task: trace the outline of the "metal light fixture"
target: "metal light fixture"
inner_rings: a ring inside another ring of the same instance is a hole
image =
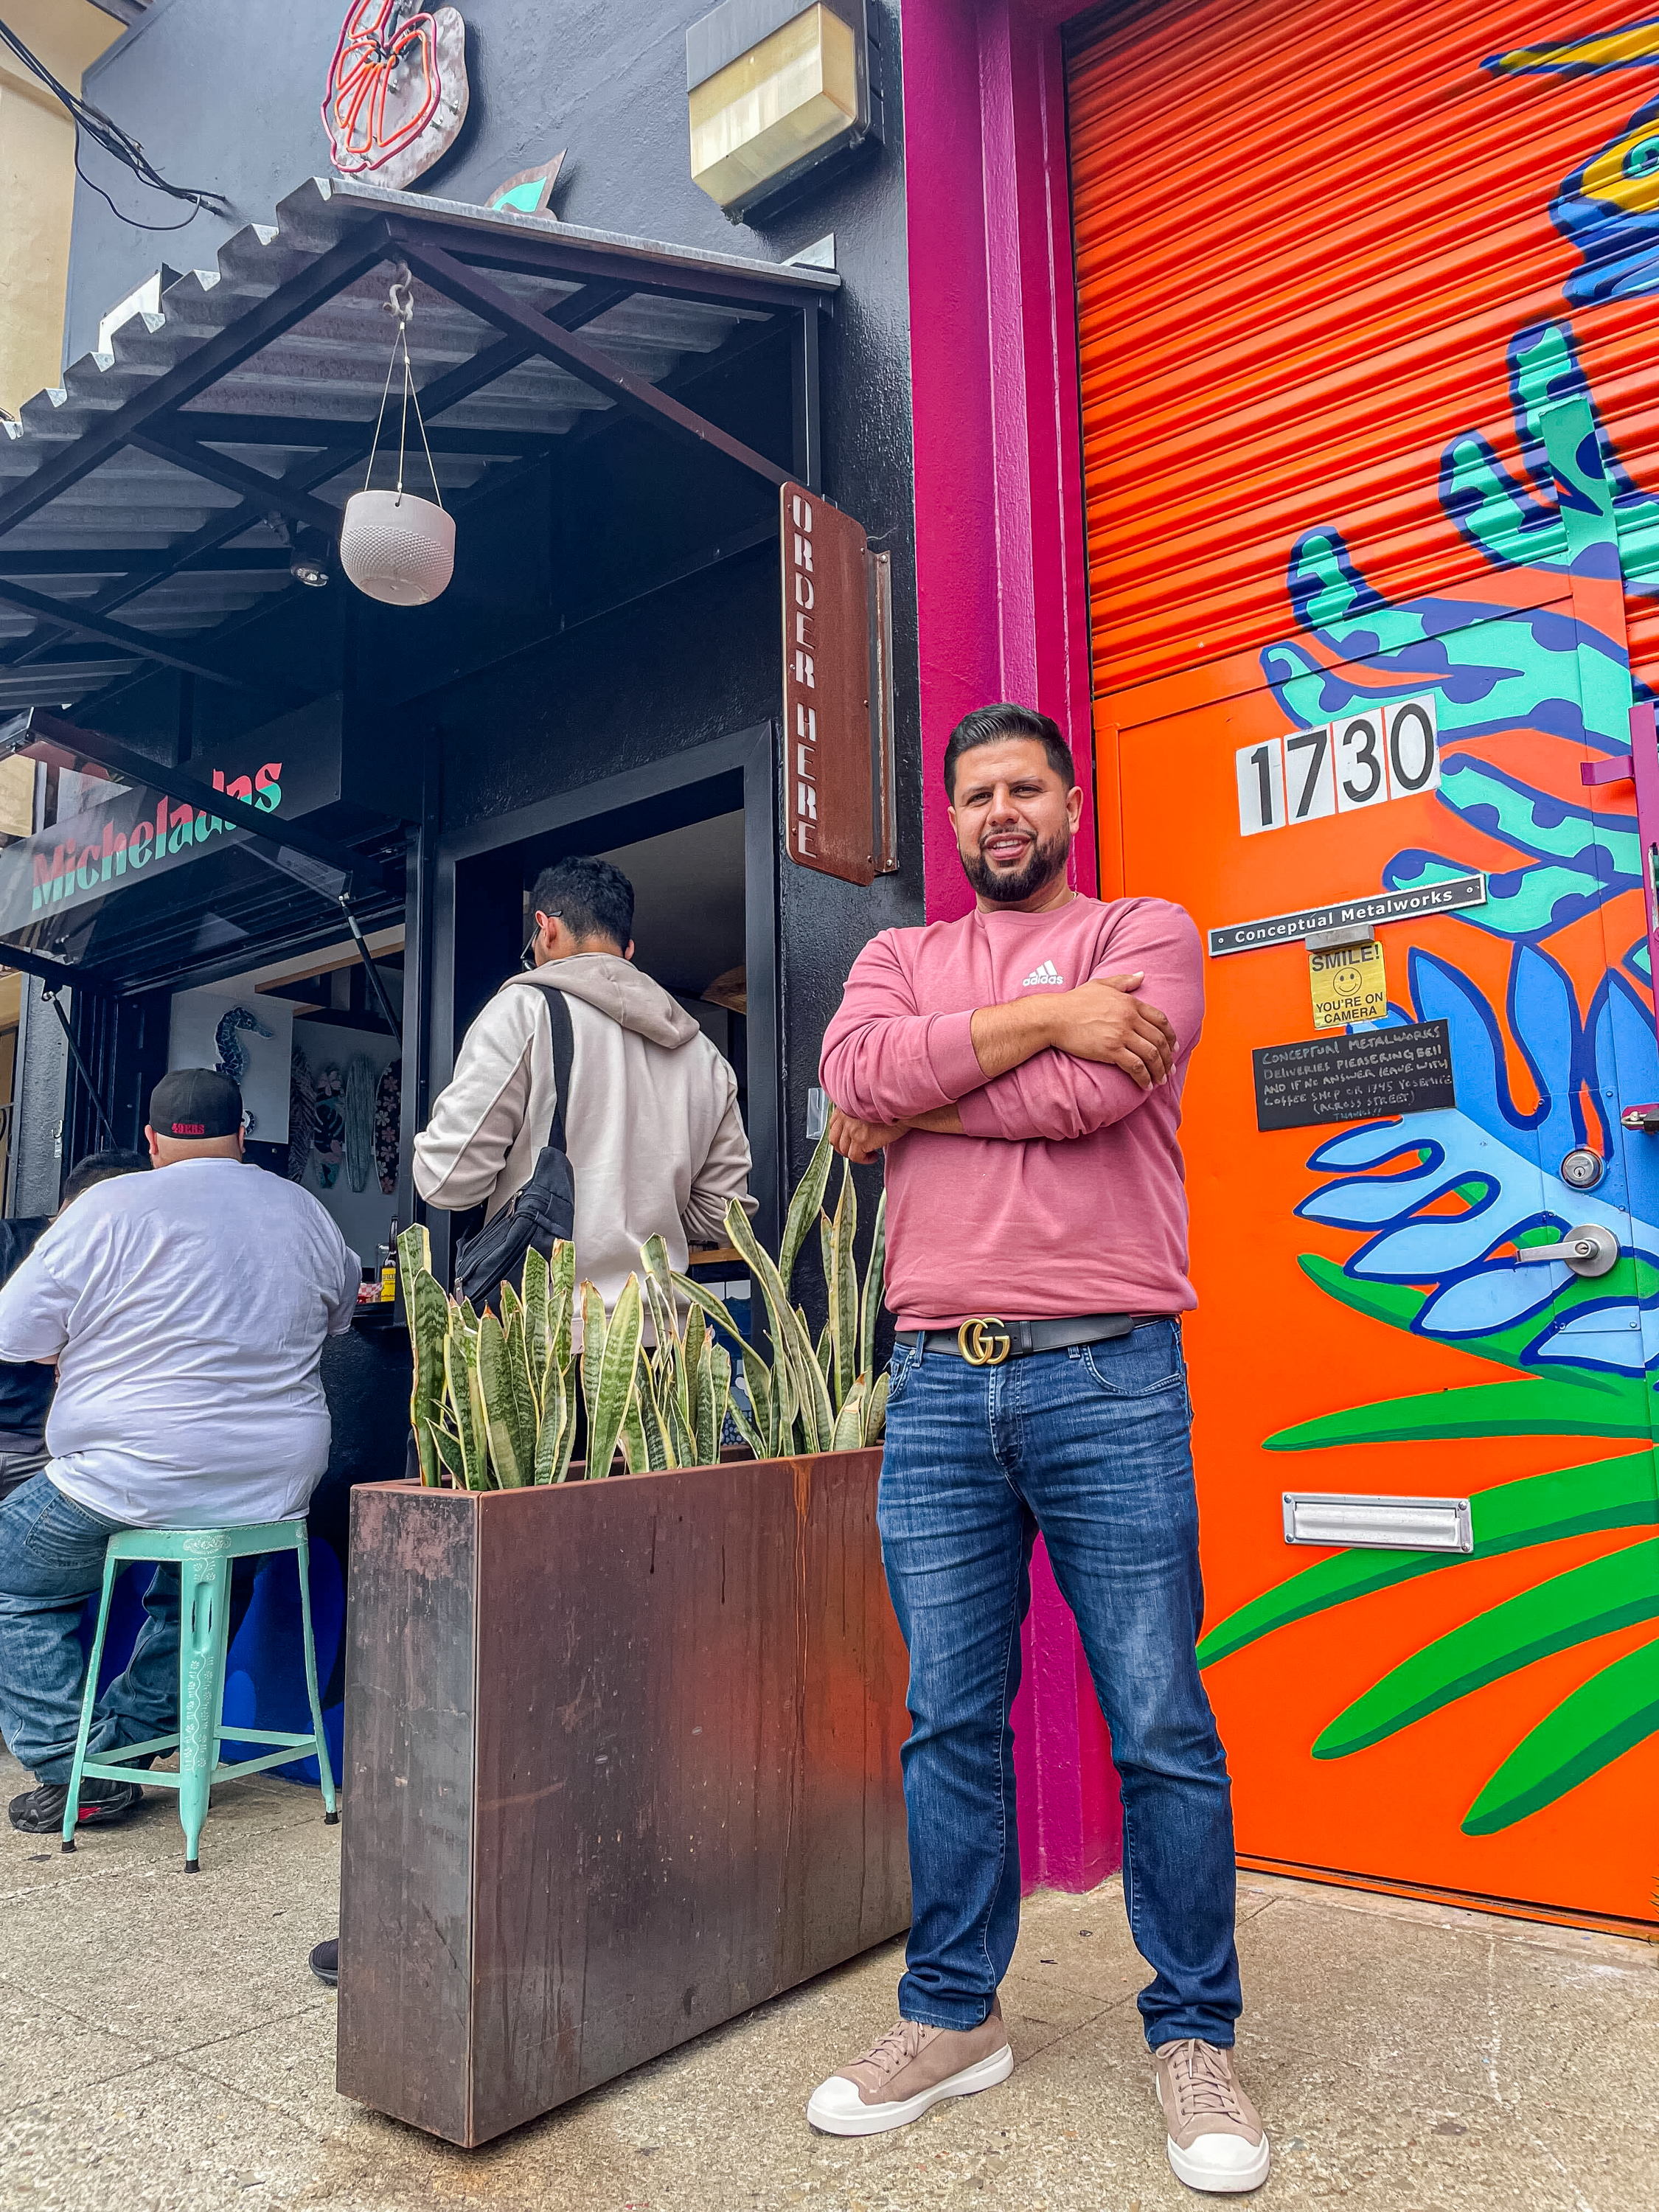
[[[325,588],[331,580],[333,554],[330,541],[320,530],[304,526],[294,534],[289,574],[300,584],[313,588]]]
[[[819,0],[803,8],[799,0],[723,0],[723,4],[690,27],[687,36],[691,175],[733,222],[771,202],[831,157],[850,150],[875,132],[866,0]]]

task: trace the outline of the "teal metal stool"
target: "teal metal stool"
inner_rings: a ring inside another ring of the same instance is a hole
[[[72,1853],[82,1777],[175,1789],[186,1844],[185,1872],[199,1871],[198,1846],[213,1784],[288,1763],[297,1755],[316,1754],[327,1825],[337,1821],[337,1800],[319,1705],[308,1587],[308,1538],[303,1520],[240,1527],[118,1532],[108,1540],[96,1629],[88,1665],[86,1689],[64,1814],[62,1850]],[[307,1683],[313,1732],[301,1735],[235,1726],[234,1739],[278,1747],[267,1753],[228,1765],[219,1763],[228,1626],[231,1562],[237,1558],[286,1551],[297,1554]],[[114,1582],[124,1565],[135,1561],[174,1564],[179,1571],[179,1732],[127,1746],[101,1757],[86,1756],[97,1698],[98,1676]],[[175,1750],[179,1753],[178,1774],[135,1771],[131,1762]]]

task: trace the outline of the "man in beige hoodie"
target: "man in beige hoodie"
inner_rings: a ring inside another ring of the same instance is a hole
[[[483,1201],[489,1218],[527,1182],[548,1135],[556,1096],[547,991],[560,990],[568,1006],[574,1042],[564,1128],[574,1189],[574,1241],[578,1278],[593,1281],[609,1307],[640,1263],[640,1246],[660,1233],[675,1268],[686,1266],[688,1242],[724,1243],[726,1206],[733,1196],[754,1211],[746,1189],[750,1161],[732,1067],[669,994],[631,965],[634,889],[623,873],[601,860],[573,856],[543,871],[534,888],[533,969],[505,981],[466,1032],[452,1080],[439,1096],[415,1147],[414,1183],[427,1202],[454,1212]]]

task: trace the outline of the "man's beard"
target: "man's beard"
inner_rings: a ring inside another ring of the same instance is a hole
[[[976,892],[997,903],[1016,904],[1031,896],[1064,871],[1070,851],[1070,833],[1062,831],[1048,840],[1034,842],[1023,866],[1013,871],[994,872],[980,850],[962,856],[964,870]]]

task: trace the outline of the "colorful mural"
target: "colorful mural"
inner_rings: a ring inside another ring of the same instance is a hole
[[[1259,1121],[1252,1054],[1310,1035],[1308,959],[1298,942],[1212,960],[1206,1028],[1185,1097],[1197,1310],[1189,1330],[1208,1608],[1201,1656],[1229,1748],[1246,1858],[1630,1922],[1651,1921],[1659,1893],[1650,1813],[1659,1768],[1659,1138],[1622,1127],[1620,1109],[1659,1097],[1640,842],[1630,783],[1583,778],[1629,758],[1631,709],[1659,677],[1659,473],[1648,364],[1659,274],[1659,100],[1638,108],[1628,71],[1659,64],[1659,19],[1623,25],[1587,8],[1542,27],[1507,0],[1427,0],[1411,17],[1364,9],[1339,24],[1310,0],[1258,21],[1195,0],[1178,30],[1207,60],[1201,84],[1170,78],[1171,4],[1126,18],[1073,66],[1072,106],[1097,745],[1120,801],[1103,811],[1103,884],[1180,899],[1205,928],[1484,874],[1485,902],[1377,929],[1389,1009],[1376,1028],[1443,1022],[1455,1073],[1455,1106],[1310,1128]],[[1440,775],[1370,811],[1298,807],[1285,839],[1243,817],[1234,763],[1275,757],[1278,739],[1407,701],[1432,701]],[[1285,1551],[1280,1491],[1468,1498],[1472,1552]],[[1152,149],[1175,131],[1194,154],[1182,190],[1203,210],[1176,265]],[[1591,1223],[1617,1241],[1616,1265],[1593,1280],[1526,1255]],[[1364,190],[1352,184],[1352,86],[1366,86]],[[1588,1188],[1559,1171],[1583,1147],[1600,1158]],[[1249,266],[1249,287],[1206,277]]]
[[[1455,965],[1419,951],[1410,957],[1411,1001],[1389,1020],[1449,1021],[1460,1103],[1454,1109],[1352,1128],[1315,1148],[1308,1166],[1331,1177],[1296,1211],[1365,1239],[1340,1267],[1310,1254],[1300,1264],[1324,1291],[1382,1324],[1443,1339],[1528,1380],[1464,1386],[1355,1407],[1271,1435],[1272,1450],[1530,1432],[1639,1437],[1650,1448],[1616,1461],[1495,1486],[1472,1500],[1476,1559],[1609,1528],[1645,1532],[1659,1523],[1649,1365],[1659,1360],[1659,1139],[1624,1139],[1616,1103],[1659,1096],[1653,1010],[1621,974],[1605,974],[1582,1011],[1571,975],[1541,947],[1642,878],[1635,817],[1566,800],[1584,751],[1627,752],[1632,686],[1625,635],[1621,536],[1642,544],[1659,510],[1625,472],[1601,423],[1565,324],[1522,331],[1509,348],[1515,431],[1526,477],[1512,476],[1478,429],[1446,448],[1439,491],[1447,514],[1492,565],[1492,598],[1460,593],[1392,605],[1367,584],[1335,528],[1305,533],[1290,557],[1286,589],[1303,629],[1261,656],[1266,678],[1289,718],[1304,728],[1389,698],[1435,693],[1443,758],[1438,801],[1450,814],[1445,851],[1401,851],[1382,871],[1391,890],[1466,875],[1480,857],[1458,847],[1465,824],[1511,848],[1516,866],[1490,873],[1487,902],[1456,920],[1514,944],[1502,1012]],[[1641,1534],[1625,1547],[1553,1575],[1428,1643],[1334,1715],[1311,1747],[1315,1759],[1344,1759],[1539,1658],[1659,1615],[1659,1546]],[[1536,1813],[1659,1730],[1659,1640],[1620,1656],[1553,1707],[1481,1783],[1462,1821],[1467,1834],[1488,1835]],[[1567,182],[1550,212],[1587,262],[1565,286],[1575,301],[1659,289],[1659,100]],[[1218,1623],[1200,1648],[1206,1666],[1290,1622],[1462,1561],[1415,1553],[1357,1552],[1322,1559]],[[1659,57],[1659,22],[1618,36],[1510,52],[1488,66],[1506,70],[1621,67]],[[1517,1255],[1590,1221],[1618,1237],[1620,1261],[1608,1276],[1579,1281],[1564,1263],[1517,1264]],[[1548,785],[1508,772],[1474,742],[1525,733],[1559,742],[1565,754]],[[1574,580],[1574,612],[1505,600],[1504,580],[1516,570]],[[1589,1141],[1607,1161],[1607,1178],[1591,1193],[1567,1185],[1550,1166]],[[1524,1060],[1538,1103],[1517,1105],[1509,1073],[1512,1054]],[[1624,963],[1650,989],[1645,933]]]

